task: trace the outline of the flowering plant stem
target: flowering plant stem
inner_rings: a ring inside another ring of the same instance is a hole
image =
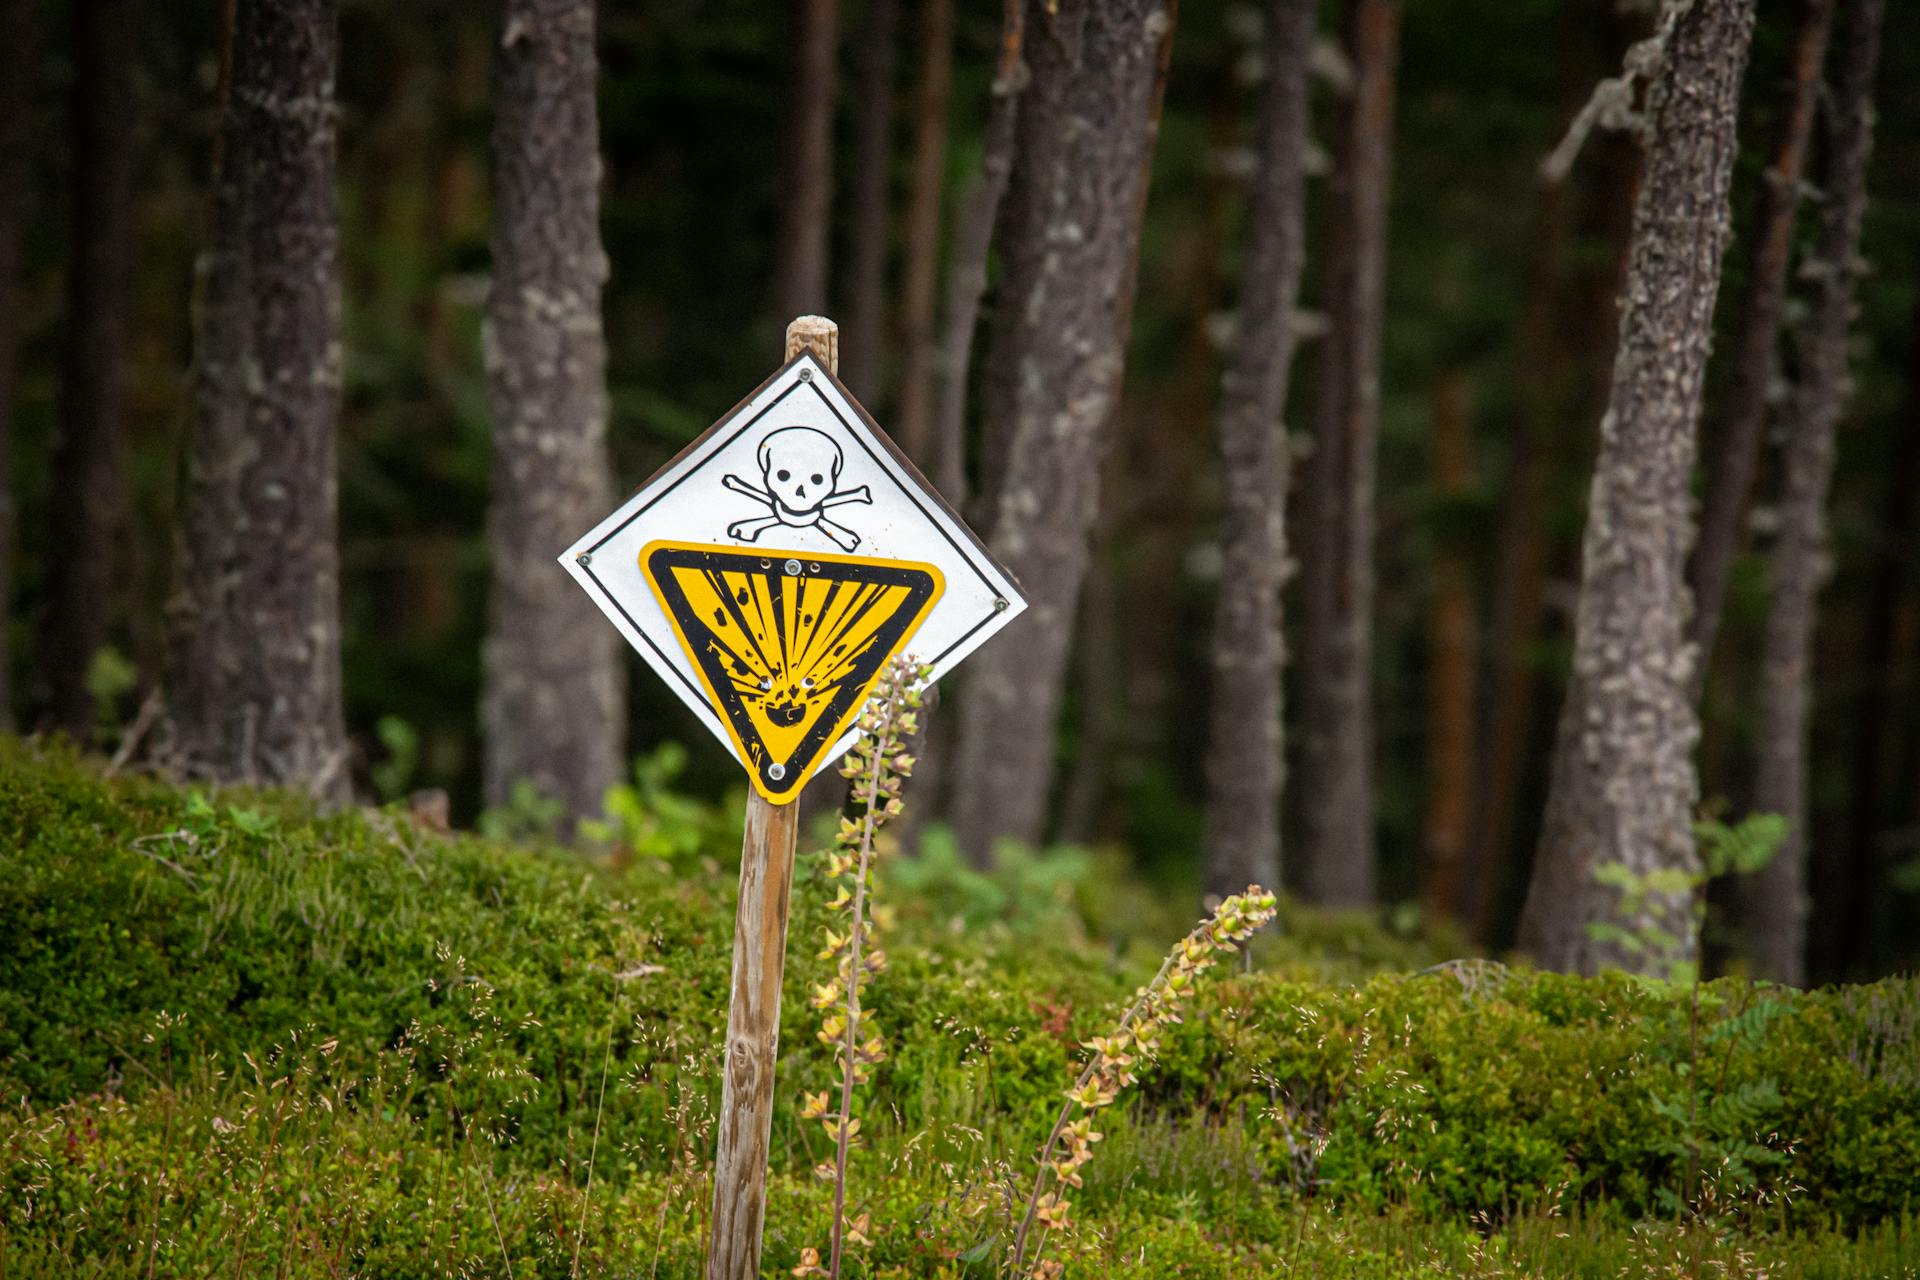
[[[1061,1136],[1079,1103],[1070,1099],[1064,1102],[1039,1156],[1039,1165],[1021,1224],[1016,1232],[1014,1269],[1017,1275],[1024,1260],[1026,1243],[1048,1175],[1052,1170],[1051,1159]],[[1171,953],[1163,962],[1153,979],[1123,1015],[1118,1024],[1118,1031],[1123,1033],[1130,1029],[1137,1016],[1160,986],[1175,960]],[[1076,1080],[1073,1092],[1078,1093],[1088,1085],[1102,1064],[1101,1055],[1095,1054]]]
[[[1086,1042],[1093,1054],[1072,1086],[1040,1153],[1036,1175],[1014,1242],[1012,1271],[1023,1280],[1055,1280],[1062,1272],[1061,1262],[1041,1259],[1052,1233],[1071,1231],[1070,1206],[1057,1190],[1048,1191],[1049,1177],[1060,1187],[1082,1185],[1078,1169],[1091,1158],[1091,1146],[1102,1137],[1092,1129],[1092,1113],[1114,1102],[1122,1089],[1136,1080],[1131,1068],[1137,1059],[1155,1056],[1161,1024],[1179,1022],[1179,1005],[1193,990],[1198,977],[1215,963],[1215,952],[1230,952],[1275,915],[1276,899],[1255,885],[1243,893],[1223,900],[1213,914],[1172,949],[1151,981],[1140,990],[1112,1033]],[[1035,1247],[1032,1271],[1026,1271],[1029,1236],[1036,1220],[1044,1227]],[[1065,1155],[1057,1155],[1063,1137],[1070,1139]],[[1076,1108],[1086,1114],[1074,1121]]]
[[[850,1141],[849,1124],[851,1115],[860,1014],[860,990],[865,898],[877,818],[882,805],[881,785],[886,753],[876,748],[867,772],[858,864],[855,879],[849,947],[848,980],[846,984],[846,1022],[835,1165],[835,1186],[829,1269],[834,1280],[838,1280],[842,1266],[846,1189],[846,1171]],[[890,688],[883,721],[889,723],[894,719],[897,685]]]

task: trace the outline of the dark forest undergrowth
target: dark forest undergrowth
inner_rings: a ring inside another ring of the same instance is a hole
[[[203,792],[124,778],[29,744],[0,753],[0,1275],[692,1276],[698,1273],[730,952],[733,834],[724,812],[641,785],[616,806],[617,868],[559,849],[426,831],[397,811],[314,818],[284,795]],[[1117,1106],[1072,1198],[1078,1230],[1048,1246],[1075,1276],[1912,1276],[1920,1269],[1920,986],[1911,979],[1801,993],[1731,980],[1678,989],[1447,959],[1450,943],[1283,905],[1281,924],[1202,986]],[[859,1098],[865,1144],[853,1157],[850,1198],[871,1223],[853,1275],[998,1275],[1035,1153],[1085,1051],[1189,920],[1150,891],[1062,855],[1014,861],[996,878],[965,872],[934,838],[919,858],[890,860],[880,891],[888,965],[868,994],[890,1050]],[[808,997],[828,969],[814,954],[828,905],[810,867],[795,885],[766,1249],[768,1273],[785,1274],[825,1241],[832,1189],[810,1172],[829,1152],[799,1106],[836,1076]]]

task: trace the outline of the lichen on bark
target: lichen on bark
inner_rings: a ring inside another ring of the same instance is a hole
[[[1693,755],[1699,728],[1690,692],[1695,653],[1686,633],[1692,606],[1684,575],[1693,532],[1690,489],[1702,388],[1728,226],[1728,192],[1736,144],[1736,106],[1754,19],[1754,0],[1692,0],[1679,14],[1647,96],[1647,163],[1635,211],[1618,346],[1588,507],[1572,675],[1558,727],[1542,834],[1521,925],[1520,944],[1546,966],[1587,972],[1606,966],[1655,971],[1695,949],[1691,893],[1653,894],[1642,918],[1619,921],[1619,895],[1594,880],[1595,869],[1616,863],[1639,875],[1666,868],[1696,874],[1700,865],[1691,829],[1698,787]],[[1592,937],[1589,925],[1611,921],[1639,934],[1653,925],[1673,935],[1673,946],[1638,953]]]

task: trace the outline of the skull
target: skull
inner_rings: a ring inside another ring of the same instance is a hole
[[[769,433],[759,444],[758,459],[766,488],[789,513],[802,515],[814,512],[833,492],[843,464],[842,452],[837,443],[824,433],[810,428],[794,426]]]

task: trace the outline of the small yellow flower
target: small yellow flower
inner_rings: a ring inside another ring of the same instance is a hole
[[[804,1101],[800,1114],[801,1118],[805,1120],[817,1119],[825,1115],[828,1104],[828,1093],[823,1090],[814,1094],[803,1094]]]
[[[829,1272],[820,1265],[820,1252],[814,1248],[802,1248],[800,1264],[791,1269],[791,1274],[798,1277],[828,1276]]]

